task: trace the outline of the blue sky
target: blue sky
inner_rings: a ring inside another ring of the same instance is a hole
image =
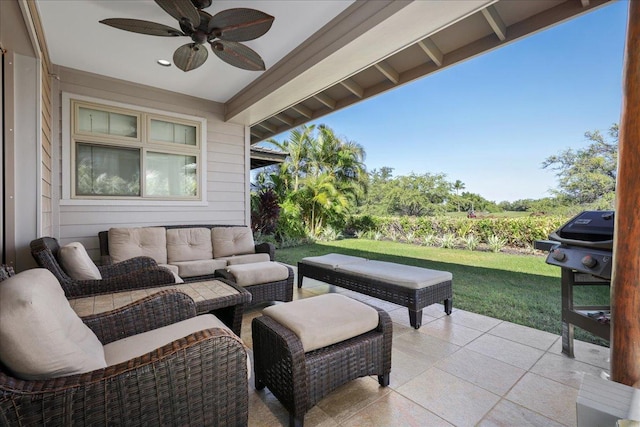
[[[611,124],[619,122],[622,97],[622,67],[628,1],[619,1],[607,6],[496,50],[426,77],[322,118],[312,123],[325,123],[341,136],[364,145],[367,155],[365,162],[369,170],[386,166],[394,168],[394,176],[416,173],[445,173],[449,181],[461,180],[469,191],[494,201],[547,197],[557,183],[555,173],[540,166],[546,158],[567,148],[586,147],[585,131],[598,130],[605,133]],[[276,137],[283,140],[286,134]]]

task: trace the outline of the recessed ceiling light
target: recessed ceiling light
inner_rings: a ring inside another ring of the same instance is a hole
[[[171,62],[167,60],[163,59],[160,59],[156,61],[159,65],[167,67],[171,66]]]

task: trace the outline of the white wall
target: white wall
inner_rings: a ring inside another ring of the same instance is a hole
[[[175,224],[247,224],[249,204],[249,163],[246,132],[247,127],[223,122],[224,108],[222,104],[70,69],[62,68],[58,70],[60,81],[58,90],[53,93],[55,100],[54,120],[63,127],[61,110],[62,92],[92,97],[98,99],[205,118],[207,122],[206,148],[207,154],[206,178],[207,184],[206,204],[202,206],[120,206],[116,203],[100,206],[59,204],[62,191],[62,133],[58,132],[54,137],[55,150],[59,157],[54,166],[54,180],[57,209],[58,224],[53,225],[54,232],[62,244],[74,241],[81,241],[94,259],[99,259],[98,232],[112,227]]]

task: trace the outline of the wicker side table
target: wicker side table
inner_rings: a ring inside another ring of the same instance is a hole
[[[184,292],[192,298],[196,305],[197,314],[211,313],[217,317],[238,336],[240,336],[243,312],[245,308],[251,301],[251,294],[243,288],[230,281],[221,278],[213,280],[177,284],[157,287],[138,289],[114,293],[102,294],[79,298],[69,299],[71,306],[77,314],[81,317],[113,310],[165,289],[174,289]]]

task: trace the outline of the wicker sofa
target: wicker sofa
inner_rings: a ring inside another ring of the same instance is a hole
[[[258,262],[273,261],[275,257],[275,246],[270,243],[255,244],[250,228],[245,226],[213,225],[173,225],[148,227],[114,228],[99,233],[101,259],[102,265],[108,265],[139,256],[148,256],[154,259],[158,265],[168,268],[187,282],[207,280],[215,277],[215,270],[224,268],[228,265]]]
[[[106,367],[76,370],[77,364],[67,364],[75,370],[61,375],[35,374],[31,371],[16,370],[14,348],[23,346],[21,337],[29,337],[37,347],[46,345],[23,330],[33,326],[32,322],[8,321],[6,315],[12,309],[5,307],[0,327],[4,343],[0,343],[0,418],[0,425],[126,425],[130,426],[165,425],[246,426],[248,421],[248,391],[247,352],[241,341],[224,327],[194,327],[194,322],[215,323],[215,316],[196,316],[194,301],[182,292],[164,291],[114,311],[81,319],[76,316],[74,322],[87,326],[107,352],[107,346],[122,343],[124,338],[156,330],[165,339],[167,334],[172,337],[167,343],[135,354],[141,355],[105,363]],[[3,298],[7,299],[9,291],[15,295],[24,287],[34,288],[24,299],[34,298],[33,304],[12,304],[17,310],[28,309],[30,305],[37,306],[37,313],[66,310],[72,313],[53,277],[46,271],[50,278],[36,283],[39,276],[30,277],[38,271],[28,270],[20,283],[9,283],[19,278],[10,278],[0,284]],[[63,340],[57,350],[53,340],[54,351],[29,351],[47,367],[54,353],[68,354],[68,340]],[[175,325],[189,323],[191,332],[185,335],[164,332]],[[68,336],[73,327],[62,328],[62,320],[55,337]],[[18,340],[7,340],[5,333],[13,333]],[[50,292],[38,300],[38,294],[45,288]],[[140,340],[135,339],[127,345],[140,345]]]

